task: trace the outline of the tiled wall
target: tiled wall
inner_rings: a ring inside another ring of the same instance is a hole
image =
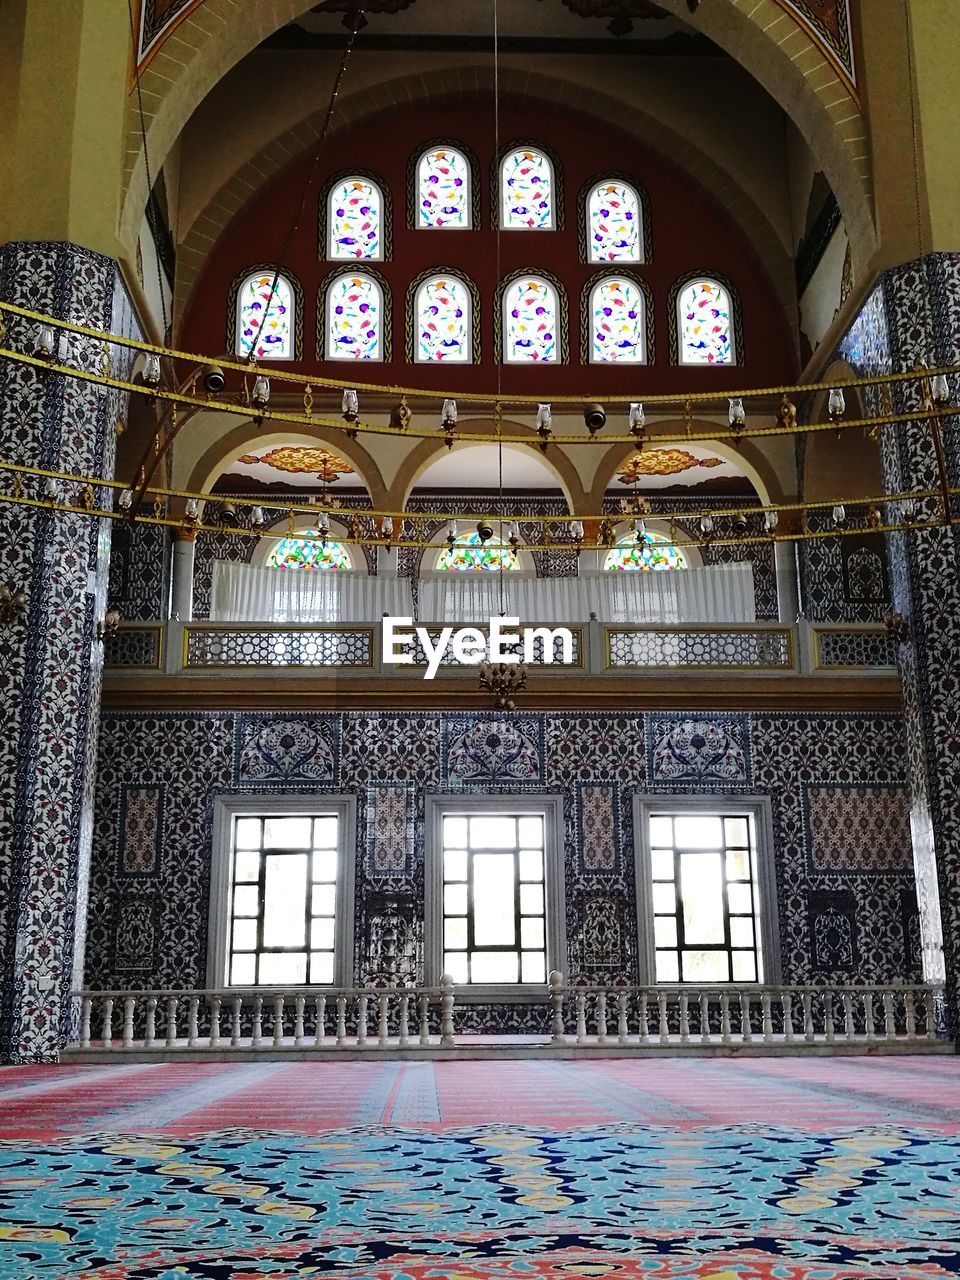
[[[87,982],[97,987],[204,986],[213,798],[235,792],[357,793],[356,976],[361,982],[378,978],[379,939],[387,924],[399,937],[402,979],[413,978],[422,949],[424,796],[429,792],[560,794],[564,801],[567,971],[573,980],[636,981],[638,952],[631,798],[636,791],[768,795],[772,801],[784,980],[881,981],[918,978],[917,923],[903,765],[902,721],[896,715],[501,713],[110,713],[103,718],[89,930]],[[502,1030],[528,1025],[523,1007],[497,1007],[472,1013],[476,1025]]]

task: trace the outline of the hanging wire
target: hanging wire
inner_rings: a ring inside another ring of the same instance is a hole
[[[336,107],[337,101],[359,30],[365,25],[364,9],[362,5],[358,5],[348,16],[350,23],[350,34],[342,56],[329,100],[325,117],[308,176],[303,188],[299,204],[274,264],[274,274],[256,338],[252,341],[244,363],[249,365],[255,362],[255,348],[266,324],[278,285],[282,268],[286,262],[294,237],[299,229],[310,191],[314,183],[319,163]]]
[[[153,180],[150,163],[143,103],[139,59],[139,38],[133,16],[132,0],[127,0],[128,15],[134,62],[134,83],[137,100],[137,111],[144,161],[145,175],[148,193],[148,202],[153,195]],[[169,324],[165,299],[159,249],[155,253],[158,284],[158,292],[161,310],[163,341],[167,342]]]
[[[500,139],[499,46],[498,0],[492,0],[493,20],[494,143],[495,159],[494,172],[495,190],[493,194],[496,203],[495,232],[495,268],[498,291],[501,283],[501,239],[502,205]],[[497,504],[499,549],[498,572],[498,587],[499,609],[501,616],[506,616],[504,572],[505,566],[503,527],[503,510],[504,504],[502,406],[501,405],[503,350],[495,353],[497,398],[494,410],[494,423],[497,442],[498,460],[498,499]],[[498,305],[503,306],[503,298],[501,293]],[[502,318],[500,328],[503,334]]]

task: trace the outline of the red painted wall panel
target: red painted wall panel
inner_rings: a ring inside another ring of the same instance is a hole
[[[564,229],[537,233],[503,232],[500,236],[500,276],[522,268],[549,270],[565,283],[570,308],[570,344],[565,366],[502,367],[502,391],[550,397],[604,391],[608,396],[773,385],[794,380],[797,370],[783,313],[746,235],[707,194],[628,135],[559,106],[515,100],[501,103],[500,135],[504,144],[517,139],[543,143],[560,156],[563,173]],[[467,392],[496,390],[497,369],[493,359],[493,317],[497,270],[497,236],[490,226],[491,171],[494,151],[494,111],[491,97],[439,101],[383,114],[335,136],[325,148],[285,265],[299,277],[306,298],[303,372],[337,378]],[[328,176],[352,165],[378,173],[394,192],[392,260],[376,265],[391,287],[393,298],[393,360],[387,364],[316,361],[317,291],[327,274],[345,264],[318,261],[318,199]],[[649,192],[652,229],[652,261],[636,269],[654,291],[655,362],[647,367],[584,366],[580,361],[580,300],[582,288],[600,269],[579,262],[577,208],[581,186],[607,169],[633,175]],[[308,155],[290,167],[245,209],[224,234],[197,286],[183,326],[181,346],[210,354],[224,351],[227,295],[234,276],[252,264],[276,259],[292,222],[313,160]],[[408,282],[430,267],[460,268],[476,282],[482,295],[482,363],[474,366],[408,366],[405,359],[404,312]],[[674,281],[687,271],[710,269],[734,281],[742,301],[744,340],[742,367],[698,369],[670,367],[667,298]],[[407,165],[412,151],[440,136],[466,144],[480,159],[482,229],[467,232],[410,230],[407,226]]]

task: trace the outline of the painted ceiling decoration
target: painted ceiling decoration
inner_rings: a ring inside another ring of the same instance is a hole
[[[849,0],[774,0],[778,5],[798,22],[818,44],[851,89],[855,91],[855,70]],[[202,4],[204,0],[139,0],[139,42],[137,65],[140,71],[177,26]],[[625,35],[634,19],[661,18],[669,15],[653,0],[561,0],[568,9],[585,17],[605,18],[620,26]],[[398,13],[410,7],[416,0],[364,0],[363,7],[366,13]],[[349,13],[355,6],[357,0],[324,0],[314,7],[314,12]],[[694,14],[700,6],[701,0],[686,0],[686,7]]]
[[[353,468],[348,461],[329,451],[316,446],[280,446],[262,454],[247,454],[240,457],[238,463],[248,466],[264,465],[283,472],[315,475],[322,480],[331,481],[340,475],[353,474]]]
[[[649,476],[666,476],[678,474],[694,468],[701,467],[710,469],[723,466],[723,460],[716,457],[698,457],[682,449],[669,448],[648,450],[633,456],[617,474],[619,479],[628,484]]]

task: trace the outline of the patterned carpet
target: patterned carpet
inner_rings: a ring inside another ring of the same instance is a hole
[[[540,1277],[644,1277],[650,1280],[927,1280],[960,1274],[960,1063],[951,1058],[686,1060],[688,1059],[505,1062],[201,1063],[0,1069],[0,1275],[5,1280],[290,1280],[325,1276],[370,1280],[536,1280]]]

